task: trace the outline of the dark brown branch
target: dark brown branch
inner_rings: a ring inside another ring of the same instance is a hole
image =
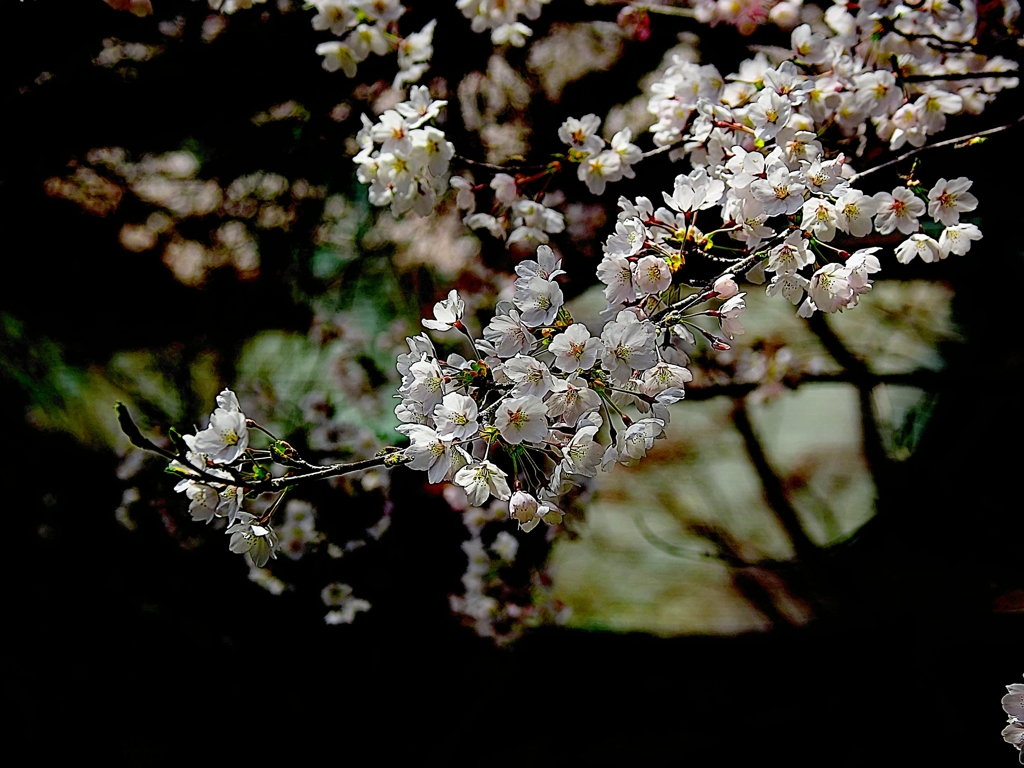
[[[717,280],[727,274],[741,275],[754,267],[766,251],[762,250],[757,253],[729,266],[708,282],[703,289],[659,311],[650,318],[652,322],[656,322],[674,311],[683,311],[696,305],[708,297],[707,294]]]
[[[473,167],[477,167],[498,172],[513,174],[526,171],[537,171],[547,169],[550,164],[528,165],[512,165],[506,166],[482,162],[459,155],[455,155],[454,160]]]
[[[876,418],[871,397],[874,386],[880,383],[880,379],[873,375],[865,362],[855,355],[835,332],[823,314],[815,313],[808,321],[809,326],[832,357],[851,375],[858,390],[859,397],[865,458],[876,485],[880,497],[884,496],[883,487],[888,484],[890,460],[885,450]]]
[[[672,556],[693,561],[720,560],[735,568],[749,567],[752,565],[728,552],[724,554],[697,551],[667,542],[652,531],[641,512],[637,511],[634,515],[634,522],[642,537],[650,544],[656,548]]]
[[[1024,122],[1024,114],[1013,122],[986,130],[932,144],[928,144],[912,150],[884,163],[853,175],[849,180],[851,184],[868,175],[885,168],[899,163],[921,152],[961,143],[1007,130]]]
[[[901,81],[906,83],[925,82],[957,81],[961,80],[1003,78],[1017,78],[1019,75],[1014,71],[1008,72],[988,72],[962,73],[938,75],[925,75],[927,74],[902,76]]]
[[[131,418],[127,408],[121,403],[116,403],[115,408],[121,428],[133,445],[142,449],[156,453],[169,460],[178,462],[189,475],[179,475],[187,478],[188,476],[217,486],[232,485],[260,493],[279,491],[287,487],[343,475],[379,466],[393,467],[409,462],[405,456],[393,450],[387,450],[370,459],[344,464],[336,464],[315,469],[304,474],[291,475],[267,480],[244,480],[236,475],[233,481],[210,473],[203,467],[197,467],[189,461],[187,455],[170,451],[155,444],[143,435]],[[232,467],[225,466],[218,469],[233,471]]]
[[[821,550],[809,537],[800,522],[798,514],[786,495],[783,483],[773,469],[755,432],[743,399],[737,399],[732,414],[733,423],[743,439],[747,453],[761,481],[764,498],[791,540],[797,559],[808,561],[816,560]]]
[[[835,373],[802,374],[785,378],[779,382],[788,389],[795,390],[804,384],[827,383],[847,383],[857,385],[875,386],[881,384],[912,386],[927,389],[935,388],[939,382],[945,378],[944,374],[926,370],[920,370],[903,373],[894,373],[878,374],[868,371],[851,372],[847,370]],[[722,397],[737,398],[745,396],[765,385],[759,382],[751,383],[744,382],[700,387],[687,387],[686,392],[686,399],[690,401],[702,401]]]

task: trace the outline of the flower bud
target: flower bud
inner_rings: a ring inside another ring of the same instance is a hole
[[[511,516],[521,524],[528,524],[534,519],[537,513],[539,505],[537,500],[531,495],[517,490],[511,497],[509,501],[509,511]]]
[[[617,23],[624,33],[633,39],[640,42],[646,41],[650,36],[651,32],[649,15],[645,11],[637,9],[631,6],[627,5],[617,14]]]
[[[738,286],[733,278],[733,274],[726,274],[717,279],[713,286],[713,290],[719,298],[726,299],[736,295],[739,291]]]
[[[800,19],[800,4],[788,0],[784,0],[773,7],[769,13],[769,19],[781,28],[785,30],[793,29],[798,23]]]

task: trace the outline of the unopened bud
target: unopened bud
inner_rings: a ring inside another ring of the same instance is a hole
[[[398,452],[387,455],[384,459],[384,466],[387,468],[392,468],[411,462],[413,458],[402,453],[396,453]]]
[[[644,11],[628,5],[621,10],[617,16],[617,24],[628,36],[635,40],[642,42],[649,39],[651,32],[649,15]]]
[[[800,6],[796,3],[785,0],[772,7],[769,13],[770,20],[784,30],[789,30],[795,27],[799,21],[800,17]]]
[[[279,440],[271,444],[269,448],[272,458],[279,463],[291,466],[299,466],[298,461],[299,457],[297,452],[289,443]]]
[[[738,286],[733,278],[733,274],[727,274],[718,278],[713,285],[713,290],[717,297],[723,299],[728,299],[740,292]]]

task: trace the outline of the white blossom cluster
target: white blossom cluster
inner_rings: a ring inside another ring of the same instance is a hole
[[[725,236],[742,243],[741,253],[761,256],[748,276],[758,283],[770,272],[769,295],[781,294],[808,316],[817,310],[833,312],[855,305],[880,267],[877,247],[846,250],[829,244],[842,232],[842,241],[898,231],[908,238],[894,248],[899,262],[906,263],[919,255],[927,263],[965,252],[982,235],[977,226],[959,218],[977,207],[969,178],[940,179],[928,190],[911,177],[905,186],[870,196],[854,185],[858,178],[844,153],[827,152],[821,136],[834,123],[847,135],[865,134],[867,122],[894,149],[908,141],[916,146],[944,127],[947,114],[980,110],[1000,88],[1016,86],[1012,78],[897,84],[909,72],[1006,71],[1012,62],[933,50],[919,40],[891,32],[878,38],[874,61],[885,62],[898,50],[902,73],[868,68],[848,52],[857,45],[841,34],[828,38],[804,25],[794,30],[791,40],[794,58],[772,68],[763,54],[747,62],[725,83],[715,68],[676,60],[653,90],[649,110],[659,118],[653,129],[655,143],[688,158],[696,170],[676,178],[673,193],[662,193],[666,207],[656,207],[648,198],[621,202],[616,232],[608,238],[598,276],[605,285],[610,310],[658,305],[690,247],[713,255]],[[863,8],[856,20],[837,4],[825,16],[839,29],[844,18],[863,32],[869,21]],[[953,8],[942,20],[933,19],[929,29],[955,33],[955,19],[966,24],[963,13]],[[921,230],[925,212],[932,220],[937,239]]]
[[[362,114],[363,127],[356,136],[361,149],[354,159],[358,167],[357,176],[360,182],[369,186],[369,201],[376,206],[390,206],[395,216],[411,210],[424,217],[433,211],[437,198],[448,189],[449,164],[454,155],[454,148],[442,131],[425,123],[438,116],[446,101],[432,99],[426,86],[413,86],[409,98],[383,113],[375,124]]]
[[[495,618],[500,615],[502,607],[499,600],[487,593],[499,585],[495,573],[500,565],[513,563],[518,550],[518,541],[506,531],[500,531],[490,549],[486,546],[480,534],[483,524],[489,520],[507,520],[507,511],[500,502],[494,502],[486,508],[472,507],[463,512],[463,518],[471,532],[471,538],[462,542],[461,547],[467,558],[467,568],[461,579],[464,590],[463,595],[451,595],[449,600],[452,611],[462,616],[467,623],[471,623],[478,636],[497,637]]]
[[[803,5],[802,0],[697,0],[694,4],[695,17],[700,21],[714,26],[718,23],[725,23],[736,27],[741,34],[750,35],[759,27],[768,23],[773,23],[784,29],[791,29],[798,23]]]
[[[236,472],[250,443],[247,420],[234,393],[226,389],[217,396],[217,408],[211,416],[208,427],[194,435],[182,435],[188,448],[187,465],[177,461],[172,462],[170,469],[182,478],[175,487],[176,492],[184,492],[190,503],[189,510],[193,520],[211,522],[216,518],[228,518],[226,532],[230,535],[229,548],[232,552],[249,555],[257,568],[262,568],[275,554],[279,541],[278,536],[266,520],[243,510],[244,489],[237,482]],[[223,479],[223,483],[214,482],[210,477]],[[196,470],[207,476],[202,478]]]
[[[665,306],[687,243],[696,242],[700,248],[712,249],[715,235],[723,232],[745,243],[747,252],[761,255],[747,276],[755,282],[764,282],[764,272],[773,274],[766,290],[770,297],[780,293],[806,317],[818,310],[831,313],[857,305],[859,296],[871,289],[871,275],[879,271],[878,247],[861,248],[852,254],[829,245],[839,232],[858,238],[875,231],[886,235],[897,229],[911,236],[895,248],[897,260],[906,264],[918,255],[925,263],[945,259],[951,252],[963,256],[982,235],[976,224],[958,222],[960,213],[975,210],[977,203],[967,178],[939,179],[924,199],[905,186],[869,197],[841,177],[841,160],[821,161],[816,150],[803,150],[816,159],[788,161],[778,146],[766,155],[736,147],[734,156],[712,176],[703,168],[676,177],[673,194],[663,193],[665,205],[657,208],[644,196],[632,203],[622,197],[615,232],[607,238],[597,276],[604,285],[609,313],[628,308],[650,309]],[[743,308],[740,295],[721,308],[703,313],[718,317],[727,336],[743,332],[735,320]],[[696,227],[699,212],[721,207],[722,227],[706,234]],[[919,231],[925,210],[934,221],[945,225],[938,241]],[[716,288],[711,297],[694,294],[691,307],[708,297],[730,298]],[[677,338],[692,343],[690,331],[677,327]]]
[[[510,44],[515,47],[522,47],[533,31],[528,26],[518,20],[519,16],[524,16],[530,20],[538,20],[543,6],[551,0],[457,0],[456,7],[461,10],[465,17],[471,20],[472,31],[479,33],[490,29],[492,42],[496,45]]]
[[[568,118],[558,130],[559,139],[570,147],[572,159],[579,160],[578,179],[584,182],[593,194],[600,195],[604,193],[607,182],[620,180],[624,178],[636,178],[632,166],[644,158],[641,150],[632,142],[632,131],[628,127],[614,135],[607,150],[605,142],[598,133],[601,121],[595,114],[589,114],[580,119]]]
[[[321,598],[325,606],[332,609],[325,616],[325,623],[330,625],[349,624],[353,622],[357,613],[371,610],[371,605],[368,601],[355,597],[353,589],[350,585],[342,583],[330,583],[321,592]]]
[[[525,628],[542,623],[564,623],[570,613],[569,609],[551,594],[549,575],[542,569],[532,572],[529,584],[512,585],[505,579],[505,570],[516,564],[520,546],[518,538],[507,530],[508,504],[493,498],[485,507],[470,506],[458,487],[450,486],[444,489],[444,496],[455,511],[461,512],[462,520],[470,538],[461,543],[467,559],[466,569],[461,578],[463,593],[450,595],[449,603],[453,613],[457,615],[481,637],[487,637],[500,644],[514,641]]]
[[[1006,686],[1008,692],[1002,699],[1002,707],[1008,718],[1008,724],[1002,732],[1003,740],[1011,744],[1021,753],[1019,759],[1021,764],[1024,765],[1024,684],[1017,683]]]
[[[546,205],[541,197],[534,199],[522,194],[520,180],[507,173],[497,173],[489,184],[494,196],[494,207],[491,213],[475,212],[477,187],[464,177],[459,176],[451,178],[451,186],[457,190],[457,207],[467,212],[462,222],[472,230],[486,229],[495,238],[506,239],[506,245],[521,243],[536,245],[549,243],[549,234],[556,234],[565,230],[565,221],[562,213]]]
[[[713,65],[700,66],[677,57],[653,90],[648,110],[659,119],[651,129],[659,146],[668,146],[686,138],[685,151],[697,166],[721,162],[723,153],[736,144],[751,150],[757,140],[785,146],[800,131],[823,131],[834,124],[847,136],[867,137],[868,127],[894,150],[908,143],[918,148],[946,126],[947,116],[965,113],[979,115],[1000,90],[1016,87],[1018,78],[996,75],[1016,71],[1017,63],[999,56],[987,57],[968,49],[977,26],[975,3],[965,0],[962,9],[947,3],[926,3],[918,10],[899,3],[861,2],[854,16],[844,3],[831,6],[824,16],[827,25],[814,30],[805,23],[791,33],[792,60],[774,68],[762,52],[747,61],[725,83]]]
[[[398,357],[398,370],[402,378],[396,415],[404,423],[397,428],[412,442],[405,452],[411,468],[426,471],[430,482],[451,481],[465,489],[471,505],[480,506],[492,496],[509,502],[509,514],[528,532],[542,521],[553,525],[563,518],[554,501],[572,487],[617,462],[631,466],[641,461],[669,421],[668,406],[684,398],[683,385],[692,379],[689,370],[661,358],[656,325],[636,311],[621,311],[595,335],[563,310],[563,294],[555,278],[562,274],[561,261],[548,246],[539,246],[536,259],[519,263],[513,303],[499,303],[497,313],[474,344],[477,359],[453,355],[441,360],[426,334],[407,339],[410,352]],[[462,319],[465,304],[454,290],[434,307],[434,318],[423,321],[425,327],[439,331],[455,329],[466,334]],[[508,455],[514,468],[511,487],[508,474],[489,459],[500,449]],[[635,418],[624,413],[626,407],[636,408]]]
[[[305,8],[317,11],[312,18],[312,27],[318,31],[328,31],[342,39],[320,43],[316,48],[316,54],[323,57],[322,66],[330,72],[341,70],[350,78],[356,77],[357,65],[373,54],[381,56],[397,50],[399,70],[392,86],[399,89],[406,84],[417,82],[427,70],[433,54],[432,39],[436,21],[431,21],[419,32],[403,37],[398,34],[397,21],[408,9],[398,0],[307,0]],[[255,4],[264,4],[268,0],[207,0],[211,10],[229,15],[241,10],[251,9]]]
[[[982,231],[961,217],[979,206],[969,178],[939,178],[927,187],[911,173],[901,186],[868,194],[851,162],[873,141],[894,150],[923,147],[956,115],[981,113],[998,92],[1018,85],[1015,62],[974,51],[979,12],[976,0],[927,0],[914,6],[888,0],[838,1],[813,25],[798,25],[802,0],[697,0],[697,19],[728,22],[746,34],[767,21],[792,30],[789,49],[768,49],[743,62],[731,76],[677,56],[650,92],[654,150],[691,165],[659,198],[619,198],[619,213],[596,271],[607,302],[600,330],[575,321],[563,305],[561,258],[546,244],[567,225],[545,188],[530,196],[528,187],[571,166],[593,195],[604,195],[608,183],[635,178],[634,167],[645,157],[627,127],[605,142],[597,114],[566,118],[557,134],[569,150],[536,173],[497,172],[487,184],[463,176],[450,179],[465,226],[513,243],[537,245],[535,258],[518,263],[513,301],[500,303],[478,339],[464,325],[465,303],[454,289],[422,324],[430,331],[464,334],[472,354],[440,356],[426,333],[407,339],[409,351],[398,356],[398,430],[410,445],[387,455],[425,472],[430,483],[448,482],[464,490],[472,539],[463,546],[470,564],[452,608],[482,626],[493,626],[499,611],[490,577],[498,566],[514,562],[519,544],[504,531],[487,547],[478,528],[495,514],[514,519],[523,532],[563,523],[562,496],[601,470],[638,464],[663,434],[691,376],[686,350],[701,336],[720,351],[743,330],[745,305],[738,274],[788,300],[802,317],[854,308],[881,268],[880,246],[856,247],[871,234],[891,238],[897,262],[934,261],[967,253]],[[302,501],[276,502],[258,513],[242,509],[246,486],[267,476],[257,463],[276,454],[249,448],[249,426],[232,391],[222,391],[207,428],[185,436],[171,468],[195,521],[225,520],[231,548],[262,569],[279,549],[294,559],[320,540],[312,507]],[[372,204],[426,217],[446,192],[455,151],[444,132],[430,124],[448,103],[413,85],[408,98],[372,120],[363,114],[355,164]],[[417,81],[429,66],[435,22],[402,39],[397,22],[407,9],[397,0],[310,0],[314,28],[341,38],[316,47],[326,69],[354,77],[359,62],[397,49],[400,69],[394,88]],[[475,32],[490,30],[493,43],[523,46],[531,31],[519,18],[537,19],[546,0],[456,0]],[[322,595],[329,623],[345,623],[370,606],[344,584],[330,584]],[[695,290],[687,289],[686,263],[702,259],[724,265],[716,276]],[[226,14],[265,0],[209,0]],[[1019,15],[1017,0],[1003,0],[1004,24]],[[477,194],[487,189],[494,203],[477,212]],[[279,534],[270,524],[278,505],[285,511]],[[711,317],[714,331],[697,323]]]
[[[323,67],[332,72],[340,69],[349,77],[355,77],[358,65],[372,54],[383,56],[397,49],[399,70],[392,85],[396,88],[418,81],[428,68],[433,54],[432,39],[436,21],[431,21],[420,31],[403,38],[397,34],[397,22],[407,9],[399,0],[309,0],[308,7],[315,8],[317,12],[312,21],[313,28],[319,31],[328,31],[343,39],[320,43],[315,50],[317,54],[323,56]]]

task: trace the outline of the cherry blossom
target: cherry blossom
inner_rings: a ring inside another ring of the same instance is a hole
[[[449,294],[447,299],[437,302],[434,306],[434,319],[422,319],[422,323],[426,328],[444,332],[461,325],[461,319],[465,310],[465,303],[459,296],[457,291],[453,289]]]
[[[928,214],[937,221],[947,226],[952,226],[958,224],[960,213],[976,210],[978,203],[977,197],[967,191],[971,186],[973,182],[965,177],[960,177],[949,181],[941,177],[929,192]]]
[[[810,298],[818,309],[827,313],[833,313],[846,307],[853,298],[853,289],[850,283],[848,268],[838,263],[830,263],[815,272],[810,279],[810,283],[807,290]]]
[[[507,483],[505,473],[492,463],[488,461],[482,461],[465,466],[457,472],[454,478],[454,482],[465,489],[470,504],[481,507],[491,495],[500,500],[506,500],[510,498],[511,492]]]
[[[205,456],[211,461],[218,464],[230,464],[236,461],[249,445],[249,435],[245,415],[241,412],[236,396],[229,390],[225,389],[217,397],[217,408],[211,416],[208,428],[195,435],[194,451]]]
[[[944,229],[938,241],[943,258],[951,253],[963,256],[970,250],[972,241],[980,240],[983,236],[977,225],[967,223],[950,226]]]
[[[875,227],[880,234],[888,234],[897,229],[902,233],[909,235],[915,233],[920,227],[918,219],[925,214],[926,207],[924,202],[920,199],[910,190],[905,187],[895,188],[892,193],[879,192],[874,197],[877,208],[875,219]]]
[[[896,257],[899,262],[905,264],[919,256],[926,263],[937,261],[945,257],[939,244],[932,238],[923,234],[915,234],[899,245],[896,250]]]
[[[593,367],[602,347],[600,339],[591,336],[589,331],[585,325],[578,323],[573,323],[567,327],[563,333],[559,334],[554,338],[549,346],[549,351],[555,355],[555,366],[561,370],[569,372],[581,369],[589,369]]]

